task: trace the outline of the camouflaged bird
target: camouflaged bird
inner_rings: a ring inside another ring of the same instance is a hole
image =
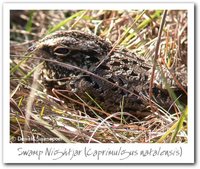
[[[33,52],[38,57],[45,59],[41,77],[42,82],[46,87],[48,89],[59,89],[66,90],[65,95],[76,100],[80,97],[87,105],[95,106],[97,102],[104,111],[111,112],[125,111],[123,112],[143,111],[148,108],[149,103],[148,98],[149,86],[152,68],[152,64],[130,52],[124,49],[118,49],[112,50],[112,45],[108,42],[95,35],[90,34],[78,31],[58,31],[45,37],[32,46],[29,50],[29,52]],[[168,93],[159,72],[157,72],[154,80],[153,97],[154,102],[166,109],[170,108],[173,102]],[[176,68],[174,72],[178,81],[180,81],[183,87],[187,89],[187,72],[185,67],[181,68]],[[171,88],[173,88],[178,97],[186,94],[176,85],[173,76],[169,73],[167,76],[167,81]],[[71,105],[75,105],[78,103],[73,103],[69,100],[65,103]]]

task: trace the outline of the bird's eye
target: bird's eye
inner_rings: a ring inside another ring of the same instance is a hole
[[[69,54],[70,50],[69,49],[65,47],[59,46],[60,47],[56,47],[54,50],[54,54],[58,56],[67,56]]]

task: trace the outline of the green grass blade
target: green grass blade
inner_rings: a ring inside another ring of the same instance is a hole
[[[173,132],[177,125],[177,121],[176,123],[171,126],[173,127],[171,127],[166,131],[164,135],[162,135],[162,137],[156,142],[159,143],[163,143],[165,139],[166,140],[167,140],[167,136],[168,136]]]
[[[161,16],[163,12],[162,10],[157,10],[157,12],[156,10],[154,14],[150,16],[151,18],[144,20],[138,27],[139,31],[141,29],[143,29],[150,23],[155,19],[161,17]]]
[[[188,111],[188,107],[186,107],[186,108],[183,112],[183,113],[180,118],[178,122],[177,123],[175,130],[171,138],[171,141],[169,142],[174,143],[175,141],[175,139],[178,133],[182,128],[183,126],[183,122],[187,119]]]
[[[175,141],[175,139],[178,133],[181,129],[183,126],[183,122],[186,120],[188,112],[188,108],[186,106],[186,108],[179,120],[174,124],[173,125],[173,126],[169,128],[166,132],[157,142],[158,143],[162,143],[165,139],[166,141],[167,136],[168,136],[172,133],[173,133],[170,141],[172,143],[176,142]]]
[[[35,67],[29,72],[27,72],[29,73],[25,75],[22,79],[23,80],[25,80],[31,77],[31,76],[34,72],[36,70],[43,64],[43,62],[39,64]]]
[[[100,110],[104,111],[102,107],[88,94],[90,93],[85,92],[88,97],[93,101]]]
[[[26,58],[25,58],[22,60],[16,65],[12,67],[10,71],[10,75],[12,75],[15,71],[19,70],[20,72],[20,68],[21,64],[22,64],[28,60],[30,58],[28,57]]]
[[[50,28],[47,32],[47,34],[50,34],[58,30],[63,26],[65,25],[70,21],[77,17],[82,15],[84,12],[85,11],[80,11],[78,12],[64,20],[59,23],[52,28]]]
[[[25,29],[27,32],[31,32],[32,30],[33,17],[34,11],[30,11],[29,15],[29,19],[25,27]]]

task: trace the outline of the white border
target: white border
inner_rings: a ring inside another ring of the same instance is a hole
[[[77,3],[5,3],[3,6],[3,76],[3,109],[4,111],[3,122],[4,131],[3,142],[4,163],[193,163],[194,161],[194,4],[190,3],[82,3]],[[188,80],[188,94],[189,92],[188,101],[189,108],[188,127],[188,140],[189,140],[187,144],[97,144],[28,144],[9,144],[9,127],[10,129],[9,120],[9,92],[10,88],[9,79],[9,59],[5,59],[10,57],[9,54],[9,33],[10,35],[9,11],[16,9],[47,9],[51,10],[58,9],[105,9],[166,9],[174,10],[179,9],[188,9],[188,57]],[[119,150],[119,146],[128,151],[132,150],[153,149],[157,150],[160,146],[162,150],[170,150],[174,151],[178,150],[182,152],[182,156],[172,156],[167,158],[164,156],[150,156],[146,157],[136,156],[130,156],[124,160],[119,159],[125,157],[125,155],[117,156],[103,156],[97,161],[96,156],[92,156],[85,158],[82,156],[77,156],[70,160],[70,156],[64,156],[57,160],[52,160],[52,157],[43,157],[41,154],[41,160],[38,160],[37,156],[31,156],[33,157],[25,156],[19,156],[20,151],[16,150],[21,147],[25,150],[29,149],[29,148],[37,150],[45,151],[46,147],[52,147],[61,151],[72,149],[73,150],[79,149],[84,151],[84,146],[88,149],[91,148],[91,151],[95,150],[109,150],[107,149]]]

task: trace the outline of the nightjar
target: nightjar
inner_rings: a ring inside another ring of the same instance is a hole
[[[152,64],[130,52],[125,49],[116,49],[112,50],[112,45],[108,42],[95,35],[90,34],[78,31],[59,31],[49,35],[48,35],[39,41],[28,50],[37,56],[45,59],[44,65],[42,70],[41,79],[43,84],[44,84],[48,90],[53,88],[57,89],[66,90],[65,95],[76,100],[83,100],[87,105],[94,106],[99,105],[104,111],[113,112],[123,111],[125,112],[142,111],[146,110],[149,105],[148,97],[150,79],[151,75]],[[159,105],[167,109],[173,104],[173,99],[170,98],[159,72],[156,75],[154,82],[153,95],[152,99]],[[173,87],[177,97],[181,97],[185,94],[176,84],[173,77],[170,74],[165,77],[167,77],[167,81],[171,88]],[[173,71],[177,74],[176,78],[181,82],[183,87],[187,89],[187,72],[184,67],[182,72],[178,74],[180,71]],[[70,103],[69,105],[77,105],[68,99],[65,104]]]

